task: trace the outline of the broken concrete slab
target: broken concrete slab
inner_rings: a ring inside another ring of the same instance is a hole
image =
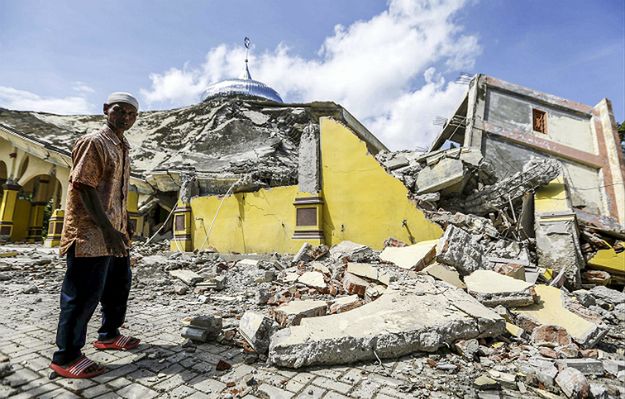
[[[567,367],[575,368],[581,372],[585,375],[591,375],[600,376],[604,374],[604,367],[602,361],[597,359],[584,358],[582,359],[562,359],[556,361],[556,365],[561,369]]]
[[[467,287],[467,291],[483,304],[491,307],[499,305],[510,306],[527,306],[535,303],[536,298],[536,294],[533,288],[534,285],[521,280],[506,276],[490,270],[476,270],[470,276],[465,277],[464,281]]]
[[[422,194],[436,192],[455,185],[463,180],[465,175],[465,168],[463,163],[460,159],[444,158],[435,164],[424,167],[418,174],[416,183],[418,188],[417,194]]]
[[[426,240],[413,245],[402,247],[386,247],[380,255],[380,259],[394,264],[404,269],[420,271],[424,268],[433,260],[436,255],[436,247],[439,240]]]
[[[327,314],[328,307],[326,301],[312,300],[296,300],[280,306],[272,311],[275,319],[282,327],[292,325],[298,326],[303,319],[309,317],[319,317]]]
[[[476,270],[483,268],[483,259],[484,249],[480,242],[480,236],[473,235],[459,228],[452,225],[448,225],[442,238],[440,238],[436,247],[436,258],[438,262],[452,266],[463,276],[469,275]]]
[[[370,264],[364,263],[357,263],[351,262],[347,264],[347,272],[361,277],[365,277],[382,283],[388,286],[395,277],[381,271],[376,267]]]
[[[586,378],[579,370],[569,367],[567,367],[560,371],[556,377],[555,381],[567,398],[577,398],[581,399],[590,397],[590,386]]]
[[[590,289],[590,294],[597,299],[615,306],[619,304],[625,303],[625,293],[603,286],[597,286]]]
[[[252,311],[247,311],[242,316],[239,323],[238,330],[242,336],[252,347],[256,352],[264,354],[268,351],[271,335],[279,328],[276,322],[270,318],[260,313]]]
[[[169,271],[170,276],[174,277],[179,279],[189,286],[193,286],[199,282],[203,281],[204,279],[202,276],[191,270],[181,269],[179,270],[173,270]]]
[[[350,273],[345,272],[343,279],[343,287],[347,293],[352,294],[356,294],[361,297],[364,297],[367,289],[369,286],[369,282],[368,282],[362,278]]]
[[[497,336],[505,330],[505,320],[491,310],[485,307],[463,291],[451,287],[428,276],[419,276],[413,280],[408,280],[401,285],[396,284],[377,300],[345,313],[313,318],[303,319],[301,325],[278,331],[272,336],[268,361],[279,366],[297,368],[313,365],[341,364],[380,358],[394,358],[417,351],[433,352],[444,345],[450,345],[457,340]]]
[[[553,325],[542,325],[533,329],[530,340],[535,346],[545,346],[553,348],[560,346],[571,345],[572,340],[566,329],[562,327]]]
[[[484,215],[492,211],[498,211],[504,207],[508,207],[510,202],[514,202],[523,197],[525,193],[530,192],[548,183],[560,174],[561,168],[558,160],[547,158],[532,158],[523,166],[523,170],[507,178],[501,180],[494,184],[487,186],[463,199],[460,208],[465,210],[465,212],[480,215]]]
[[[319,272],[315,271],[309,271],[311,272],[306,272],[301,275],[297,280],[299,282],[313,288],[322,289],[320,290],[327,288],[327,284],[325,283],[323,274]]]
[[[453,268],[449,266],[439,263],[435,262],[422,270],[421,273],[427,274],[439,280],[444,281],[458,288],[462,289],[466,289],[465,283],[461,280],[458,272]]]
[[[363,302],[358,295],[351,295],[349,296],[343,297],[335,299],[333,303],[330,306],[330,313],[333,314],[339,313],[343,313],[356,308],[362,306]]]
[[[525,273],[525,266],[513,263],[495,263],[493,270],[498,273],[507,276],[514,278],[519,280],[526,281]]]
[[[351,241],[345,241],[341,242],[329,249],[330,256],[334,261],[338,261],[346,257],[353,261],[357,261],[358,255],[360,253],[365,253],[372,250],[370,248],[362,244],[355,243]]]
[[[516,323],[530,334],[536,326],[543,325],[556,325],[564,328],[579,345],[588,348],[592,348],[608,331],[607,326],[591,322],[581,317],[567,309],[565,305],[564,294],[560,289],[544,285],[537,285],[533,288],[538,296],[538,300],[536,304],[521,308],[511,309],[517,318]]]

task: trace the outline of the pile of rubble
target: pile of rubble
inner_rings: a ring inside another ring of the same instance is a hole
[[[530,252],[525,260],[531,266],[531,249],[509,244],[483,243],[485,250],[477,256],[470,240],[458,243],[456,235],[480,231],[485,235],[494,226],[480,218],[455,215],[442,239],[407,245],[390,238],[384,251],[375,251],[365,246],[346,241],[331,248],[306,245],[293,257],[284,255],[235,255],[201,252],[192,254],[164,253],[155,248],[139,247],[135,259],[141,264],[136,268],[137,284],[151,285],[150,278],[169,282],[154,285],[171,294],[197,303],[200,311],[181,321],[181,334],[187,338],[186,351],[195,351],[198,343],[215,341],[242,347],[251,363],[260,360],[282,367],[294,368],[371,361],[382,364],[383,360],[411,354],[424,361],[424,367],[452,374],[460,373],[473,381],[473,387],[484,397],[501,392],[531,392],[541,397],[562,393],[571,397],[606,397],[625,391],[616,381],[625,377],[625,294],[602,285],[571,291],[551,285],[554,275],[546,271],[524,271],[523,264],[495,261],[485,254],[497,253],[503,257],[513,246],[516,254]],[[463,255],[454,254],[455,247],[462,249]]]
[[[501,391],[550,397],[562,393],[569,397],[609,397],[625,393],[625,389],[614,382],[625,379],[625,294],[622,290],[625,262],[622,241],[625,237],[622,227],[608,218],[592,218],[580,211],[564,224],[545,227],[539,211],[530,207],[535,191],[558,180],[561,170],[557,161],[533,158],[522,171],[497,182],[480,156],[464,148],[418,157],[410,153],[381,154],[377,158],[410,189],[410,195],[445,232],[441,239],[408,244],[389,237],[382,252],[347,240],[331,248],[304,245],[296,255],[234,255],[205,252],[190,254],[152,255],[145,247],[137,257],[147,267],[159,267],[170,275],[170,279],[163,278],[159,285],[172,294],[192,296],[197,303],[210,304],[214,310],[183,320],[182,335],[190,340],[184,345],[192,351],[196,342],[216,341],[241,346],[252,361],[261,360],[277,366],[291,368],[373,361],[382,365],[383,360],[408,355],[426,358],[425,366],[454,374],[467,373],[481,397],[499,397]]]

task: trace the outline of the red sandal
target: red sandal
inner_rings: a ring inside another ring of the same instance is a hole
[[[102,374],[107,371],[106,367],[102,366],[86,357],[87,356],[83,355],[75,361],[69,364],[64,366],[52,363],[49,366],[57,375],[65,378],[84,379],[91,378]]]
[[[108,342],[98,340],[92,343],[94,347],[99,350],[128,350],[133,349],[139,346],[140,340],[136,338],[128,336],[119,335],[115,340]]]

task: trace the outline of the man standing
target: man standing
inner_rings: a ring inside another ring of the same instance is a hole
[[[129,146],[123,134],[135,123],[139,102],[129,93],[117,92],[110,95],[103,107],[107,123],[100,130],[83,136],[77,140],[72,151],[73,166],[70,174],[60,252],[67,255],[67,268],[62,287],[60,302],[60,315],[56,338],[58,349],[54,354],[50,366],[58,375],[69,378],[90,378],[103,373],[106,369],[84,356],[81,351],[86,341],[87,325],[97,306],[101,303],[102,321],[97,341],[92,344],[99,349],[129,350],[138,346],[139,339],[120,335],[119,329],[124,321],[131,282],[131,274],[129,260],[129,241],[132,236],[126,209],[130,169],[128,152]]]

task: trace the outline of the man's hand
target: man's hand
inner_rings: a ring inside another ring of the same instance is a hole
[[[130,246],[126,235],[115,229],[111,227],[112,228],[106,228],[102,230],[107,247],[112,252],[113,256],[120,257],[124,257],[128,255],[127,247]]]
[[[129,241],[125,234],[115,229],[105,213],[101,202],[95,189],[89,186],[81,185],[78,188],[82,200],[89,215],[94,222],[102,231],[107,249],[111,251],[112,255],[118,257],[123,257],[128,255]]]

